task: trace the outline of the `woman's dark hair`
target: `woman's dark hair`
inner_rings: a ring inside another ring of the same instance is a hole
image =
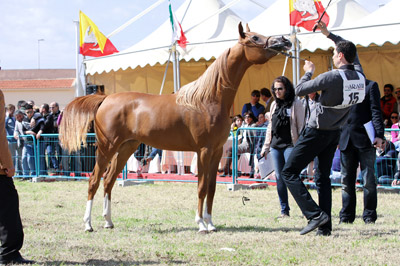
[[[289,79],[287,77],[283,76],[278,76],[273,82],[271,87],[273,96],[275,100],[278,105],[282,105],[291,106],[295,98],[295,91],[293,85]],[[283,84],[286,90],[283,100],[277,98],[275,92],[275,82],[279,82]]]
[[[253,123],[257,122],[258,119],[256,118],[252,111],[248,111],[244,113],[244,117],[249,116],[250,116],[253,122]]]
[[[232,118],[232,122],[234,122],[238,119],[242,119],[240,120],[244,121],[243,117],[239,114],[237,115]]]

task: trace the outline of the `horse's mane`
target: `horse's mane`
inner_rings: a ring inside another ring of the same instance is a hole
[[[230,88],[231,86],[230,81],[227,75],[228,74],[227,67],[227,59],[231,49],[227,49],[223,54],[216,59],[198,79],[182,87],[177,93],[177,104],[189,107],[195,109],[200,109],[203,104],[212,102],[216,101],[222,86],[225,88]]]

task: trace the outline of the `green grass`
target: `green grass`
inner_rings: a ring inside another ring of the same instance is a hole
[[[260,190],[229,192],[225,185],[218,185],[214,203],[213,220],[219,232],[200,236],[197,232],[198,228],[194,220],[197,203],[197,184],[187,183],[158,183],[151,185],[124,187],[114,187],[112,197],[112,215],[115,229],[105,229],[102,215],[103,193],[101,186],[95,198],[92,213],[92,225],[95,231],[91,233],[84,232],[83,215],[85,211],[87,192],[87,182],[33,183],[15,180],[20,198],[20,208],[25,234],[25,242],[21,252],[27,258],[36,260],[39,265],[334,265],[397,265],[400,243],[399,230],[400,212],[399,206],[400,194],[378,194],[378,221],[372,225],[365,225],[362,220],[362,193],[358,192],[357,218],[354,224],[338,225],[341,202],[340,189],[333,191],[333,232],[331,237],[316,237],[314,232],[301,237],[298,232],[308,223],[293,200],[290,196],[291,215],[289,219],[275,219],[280,213],[276,187]],[[242,195],[251,199],[242,205]],[[312,196],[316,199],[316,193],[312,190]]]

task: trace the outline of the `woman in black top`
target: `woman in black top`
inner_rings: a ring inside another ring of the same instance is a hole
[[[287,188],[281,177],[281,171],[290,154],[304,124],[304,108],[300,100],[296,99],[294,88],[289,79],[283,76],[280,76],[273,81],[272,88],[272,93],[275,99],[271,106],[270,119],[267,129],[266,139],[262,150],[261,155],[265,157],[269,151],[271,154],[276,178],[278,195],[280,200],[281,209],[281,213],[280,217],[284,218],[289,216],[289,208]]]

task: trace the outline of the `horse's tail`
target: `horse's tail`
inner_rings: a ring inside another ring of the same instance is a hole
[[[86,139],[87,133],[92,122],[95,118],[97,111],[101,104],[108,95],[93,94],[95,95],[89,95],[76,98],[66,106],[62,113],[62,117],[61,122],[59,128],[59,137],[62,147],[70,152],[77,151],[80,149],[82,143],[86,146]]]

